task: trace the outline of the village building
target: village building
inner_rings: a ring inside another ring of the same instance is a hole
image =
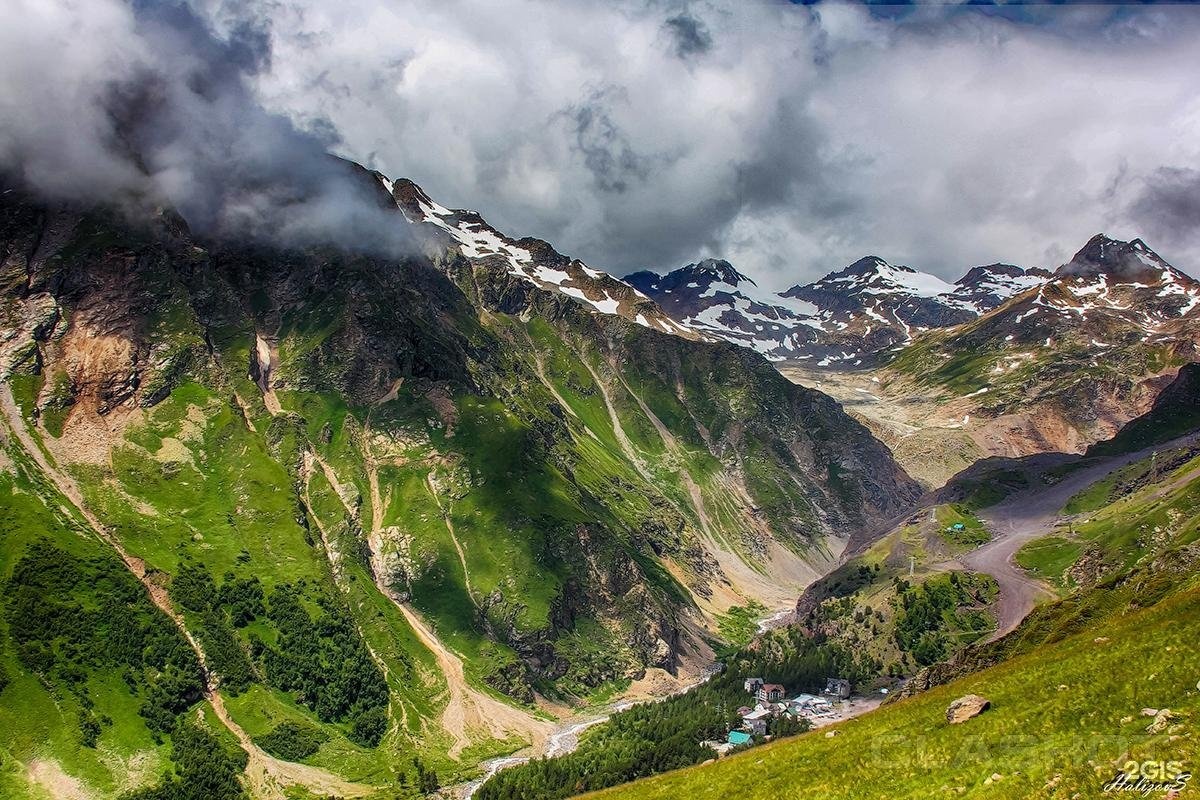
[[[742,717],[743,724],[743,728],[750,733],[756,735],[765,736],[767,732],[767,721],[773,714],[772,710],[765,708],[760,708]]]
[[[752,738],[750,734],[742,731],[731,731],[728,735],[727,742],[729,745],[736,746],[744,745],[751,742]]]
[[[851,693],[851,685],[849,680],[840,678],[828,678],[824,694],[841,699],[845,699],[849,697]]]
[[[832,706],[829,700],[823,697],[810,694],[800,694],[788,702],[788,711],[794,714],[801,713],[820,713],[829,710]]]
[[[808,694],[801,694],[789,701],[788,706],[788,712],[795,716],[813,720],[828,718],[833,714],[833,705],[828,698]]]
[[[764,682],[762,678],[756,677],[750,677],[745,680],[744,685],[745,691],[750,694],[757,694],[759,688],[763,686]]]
[[[779,702],[784,699],[785,691],[784,687],[779,684],[763,684],[758,688],[757,695],[757,699],[762,703],[766,704]]]

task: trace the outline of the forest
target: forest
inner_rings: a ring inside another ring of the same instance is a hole
[[[144,588],[113,555],[80,559],[46,541],[34,542],[15,565],[6,590],[5,618],[21,664],[45,682],[77,696],[81,710],[78,721],[81,744],[93,748],[101,732],[111,721],[94,703],[88,690],[88,674],[97,669],[117,669],[132,692],[141,697],[140,713],[156,736],[174,730],[177,715],[203,697],[203,673],[192,649],[172,623],[149,601]]]
[[[116,672],[140,702],[139,712],[156,741],[170,741],[174,770],[153,787],[126,796],[131,800],[235,800],[245,797],[239,778],[247,755],[235,746],[222,743],[187,714],[204,696],[205,675],[194,651],[174,623],[151,602],[144,587],[112,553],[80,558],[43,539],[30,543],[3,588],[3,615],[17,660],[50,690],[70,694],[76,700],[79,743],[94,749],[105,729],[114,724],[89,691],[89,677],[99,669]],[[385,681],[345,609],[336,599],[305,583],[278,585],[267,598],[258,579],[225,574],[218,585],[202,565],[185,561],[169,583],[169,594],[187,615],[222,690],[235,695],[257,681],[292,694],[324,721],[345,724],[350,739],[364,746],[375,746],[386,732],[388,692]],[[314,754],[328,735],[313,727],[287,723],[264,737],[261,746],[279,757],[298,760]],[[271,624],[272,644],[252,634],[244,638],[236,632],[260,618]],[[435,787],[436,775],[420,766],[419,784]],[[0,691],[9,679],[0,666]]]
[[[994,591],[993,585],[988,579],[967,573],[952,572],[930,578],[922,583],[913,586],[903,579],[896,579],[897,597],[896,601],[897,613],[894,637],[901,651],[910,653],[917,664],[923,666],[938,662],[947,656],[950,646],[947,637],[951,635],[959,636],[961,645],[976,639],[990,629],[991,621],[979,608]]]

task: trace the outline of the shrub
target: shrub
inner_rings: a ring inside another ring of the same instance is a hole
[[[266,752],[279,758],[291,761],[299,761],[317,752],[323,742],[328,740],[328,735],[316,727],[291,721],[284,721],[267,734],[259,738],[258,743]]]
[[[358,744],[368,747],[373,747],[379,743],[386,731],[387,725],[387,716],[384,708],[376,706],[367,709],[361,712],[355,717],[349,737]]]

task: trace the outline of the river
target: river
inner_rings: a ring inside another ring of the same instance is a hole
[[[494,758],[482,763],[484,772],[481,777],[457,787],[463,800],[469,800],[487,780],[501,770],[524,763],[535,757],[550,757],[561,756],[571,753],[578,747],[580,735],[586,729],[608,721],[611,715],[640,703],[654,703],[685,692],[701,684],[715,673],[711,673],[700,679],[684,686],[674,692],[659,697],[621,700],[608,705],[597,715],[582,719],[576,719],[560,723],[547,739],[543,752],[522,756],[513,755]]]
[[[795,614],[795,608],[791,607],[780,611],[760,619],[757,624],[757,633],[762,634],[792,622]]]

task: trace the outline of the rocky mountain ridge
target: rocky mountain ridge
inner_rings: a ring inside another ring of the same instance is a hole
[[[1046,452],[1080,453],[1147,411],[1184,366],[1200,360],[1200,284],[1159,257],[1141,241],[1122,242],[1100,234],[1043,283],[1016,296],[978,319],[953,327],[925,331],[899,349],[888,353],[882,364],[870,370],[837,372],[786,365],[783,372],[798,381],[832,394],[888,444],[902,464],[929,488],[937,488],[954,474],[989,456],[1016,457]]]
[[[706,334],[748,346],[773,360],[827,369],[860,369],[876,365],[891,351],[924,331],[966,323],[1049,278],[1049,271],[999,264],[974,267],[953,284],[907,266],[893,265],[876,256],[868,256],[811,284],[797,285],[777,294],[762,290],[749,278],[737,272],[728,262],[711,259],[661,275],[637,271],[624,279],[658,302],[676,320]]]
[[[406,179],[391,180],[381,174],[376,173],[382,185],[393,198],[409,222],[427,224],[448,235],[447,245],[455,247],[464,257],[472,259],[500,259],[507,267],[507,274],[539,288],[572,297],[599,313],[618,315],[649,328],[689,338],[699,338],[696,333],[668,316],[651,300],[625,282],[559,253],[548,242],[528,237],[515,240],[494,229],[476,211],[448,209],[430,198],[418,185]]]

